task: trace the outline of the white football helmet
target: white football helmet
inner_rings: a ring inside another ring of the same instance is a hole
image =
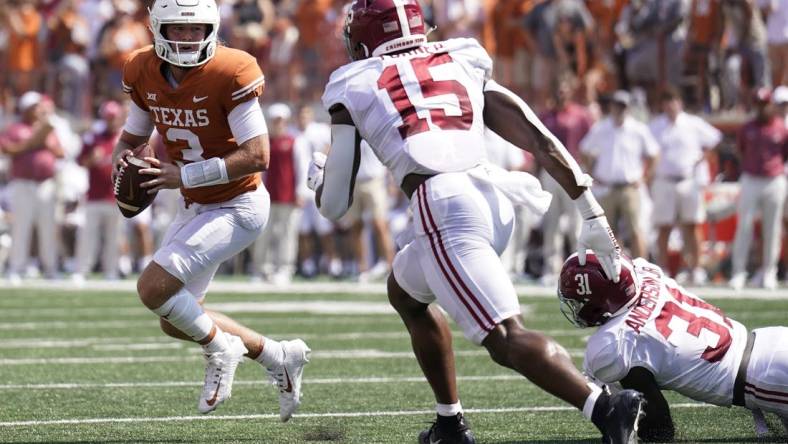
[[[149,10],[151,31],[154,37],[154,46],[157,56],[174,65],[182,67],[193,67],[201,65],[207,62],[215,55],[220,18],[218,9],[215,0],[156,0]],[[208,24],[207,34],[201,42],[188,42],[168,40],[162,31],[163,26],[170,24]],[[197,51],[180,51],[181,46],[191,46],[199,44]]]

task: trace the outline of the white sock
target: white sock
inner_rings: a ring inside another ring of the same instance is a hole
[[[204,311],[192,294],[183,288],[171,297],[162,305],[152,311],[161,317],[194,340],[198,342],[208,337],[215,325],[213,321]],[[225,336],[219,334],[220,331],[217,326],[217,333],[215,336]],[[217,345],[221,345],[221,340]]]
[[[262,352],[254,359],[267,368],[271,368],[282,364],[284,359],[284,352],[281,343],[264,336],[263,348]]]
[[[602,393],[602,389],[598,386],[596,384],[588,383],[588,387],[592,390],[585,402],[584,406],[582,410],[583,415],[587,420],[591,420],[594,409],[595,404],[597,400]]]
[[[458,402],[453,404],[442,404],[438,403],[436,406],[437,414],[441,416],[449,417],[456,416],[456,414],[464,412],[463,411],[460,401],[458,399]]]
[[[222,352],[229,349],[229,342],[226,334],[216,325],[216,332],[214,336],[211,341],[203,345],[202,346],[206,353],[213,353]]]

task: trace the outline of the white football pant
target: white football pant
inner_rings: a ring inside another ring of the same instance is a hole
[[[394,277],[400,286],[413,298],[423,303],[437,302],[461,328],[467,338],[478,345],[499,322],[520,313],[519,302],[513,286],[499,258],[508,243],[514,229],[514,213],[511,201],[493,186],[471,178],[465,173],[443,173],[422,184],[414,193],[410,204],[416,237],[396,255],[393,266]]]

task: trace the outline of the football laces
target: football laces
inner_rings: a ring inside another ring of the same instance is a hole
[[[125,167],[120,167],[116,176],[113,188],[114,195],[117,196],[119,195],[120,189],[119,191],[121,179],[125,170]]]

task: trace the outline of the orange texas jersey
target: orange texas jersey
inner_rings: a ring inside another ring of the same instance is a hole
[[[178,87],[173,89],[160,70],[164,62],[156,55],[152,45],[133,52],[127,60],[123,70],[123,89],[139,107],[148,112],[157,130],[161,134],[170,159],[182,163],[189,163],[215,157],[224,157],[238,148],[228,123],[228,115],[237,105],[261,95],[264,85],[264,76],[254,57],[243,51],[221,46],[217,47],[215,56],[203,65],[190,69]],[[188,189],[182,188],[181,192],[186,198],[198,203],[212,203],[223,202],[260,186],[260,174],[254,174],[220,185]]]

